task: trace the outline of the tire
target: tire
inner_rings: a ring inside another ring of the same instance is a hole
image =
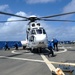
[[[24,51],[26,48],[26,46],[23,46]]]

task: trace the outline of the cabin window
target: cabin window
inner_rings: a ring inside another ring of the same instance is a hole
[[[28,31],[30,31],[30,28],[28,28]]]
[[[34,36],[31,36],[29,40],[29,41],[33,42],[34,40]]]
[[[36,34],[35,30],[33,30],[32,29],[31,34]]]
[[[37,23],[37,26],[40,26],[40,23]]]
[[[35,24],[32,24],[32,27],[35,27]]]

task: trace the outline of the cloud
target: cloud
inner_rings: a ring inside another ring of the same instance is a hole
[[[64,7],[62,12],[64,13],[67,12],[71,12],[75,11],[75,0],[72,0]],[[63,17],[64,18],[69,18],[74,15],[68,15]]]
[[[10,10],[8,5],[6,4],[4,5],[0,5],[0,11],[9,11]]]
[[[54,2],[57,0],[26,0],[27,3],[31,4],[42,3]]]
[[[70,12],[75,11],[75,0],[71,0],[71,2],[70,2],[63,8],[63,12]]]
[[[13,40],[18,41],[25,40],[26,38],[26,31],[27,23],[29,22],[24,21],[20,21],[18,22],[7,22],[0,24],[0,41],[15,41]],[[59,40],[70,40],[75,38],[75,26],[69,26],[67,23],[65,27],[65,25],[56,26],[51,24],[47,22],[41,22],[40,20],[41,25],[43,26],[47,33],[48,37],[49,41],[50,40],[54,37],[58,39]],[[16,20],[21,20],[22,18],[15,17],[11,17],[7,19],[7,21]],[[26,16],[30,16],[24,12],[20,11],[20,12],[15,13],[18,15]]]
[[[74,40],[75,38],[75,26],[73,26],[66,24],[66,27],[64,23],[64,25],[61,24],[60,26],[56,26],[51,24],[49,24],[45,22],[41,22],[42,27],[43,26],[47,33],[48,39],[50,40],[54,37],[58,39],[59,40]]]
[[[14,41],[19,40],[25,39],[26,34],[25,31],[26,33],[26,28],[27,22],[21,21],[20,22],[18,21],[16,22],[6,22],[2,24],[1,23],[0,32],[0,40],[16,40]],[[7,21],[16,20],[21,20],[22,18],[15,17],[11,17],[7,19]],[[20,11],[20,12],[15,13],[18,15],[24,16],[27,16],[26,13]],[[1,39],[1,37],[2,37],[2,38]]]
[[[9,5],[5,4],[4,5],[0,5],[0,11],[7,12],[12,12],[10,9]],[[0,13],[0,20],[1,20],[4,18],[2,17],[6,15],[1,15]]]
[[[75,32],[75,26],[74,23],[68,23],[68,24],[66,24],[66,26],[64,25],[62,27],[60,27],[60,30],[57,31],[60,36],[58,38],[63,40],[74,40],[75,39],[75,34],[74,33]],[[75,0],[72,0],[68,4],[64,6],[62,13],[71,12],[75,11]],[[71,15],[67,15],[60,17],[60,19],[70,19],[71,20],[72,19],[73,20],[74,19],[74,14],[71,14]],[[61,32],[59,33],[59,32]],[[60,33],[62,33],[60,34]],[[61,35],[62,34],[62,35]]]

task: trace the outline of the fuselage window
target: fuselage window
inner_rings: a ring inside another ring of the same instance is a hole
[[[35,30],[33,30],[32,29],[31,34],[36,34]]]
[[[34,36],[31,36],[29,40],[29,41],[33,42],[34,40]]]

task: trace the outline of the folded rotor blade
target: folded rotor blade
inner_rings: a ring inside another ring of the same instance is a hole
[[[27,20],[27,17],[22,16],[9,13],[0,11],[0,15],[1,14],[12,16],[23,18],[26,18]]]
[[[41,17],[39,18],[51,18],[61,16],[72,14],[75,14],[75,12],[69,12],[67,13],[57,14],[49,16]]]
[[[54,21],[65,22],[75,22],[75,20],[60,20],[48,19],[42,19],[40,20],[47,21]]]

